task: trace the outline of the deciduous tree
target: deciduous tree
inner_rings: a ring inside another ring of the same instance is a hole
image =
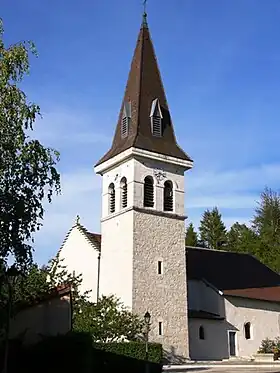
[[[58,160],[59,154],[55,150],[45,147],[37,140],[31,137],[32,132],[35,121],[40,115],[40,109],[38,105],[29,101],[26,95],[21,88],[22,80],[29,71],[29,62],[30,54],[37,54],[31,42],[22,42],[6,47],[3,40],[3,24],[0,19],[0,257],[4,262],[12,255],[17,264],[22,267],[32,259],[32,244],[33,234],[42,224],[44,210],[42,203],[46,196],[50,202],[54,192],[60,192],[60,177],[55,167]]]
[[[121,303],[119,299],[113,296],[106,297],[102,296],[97,303],[84,302],[79,311],[74,318],[74,325],[73,323],[74,330],[79,331],[87,332],[91,334],[94,342],[111,342],[125,339],[128,340],[136,340],[138,336],[142,333],[143,323],[140,318],[132,313]]]

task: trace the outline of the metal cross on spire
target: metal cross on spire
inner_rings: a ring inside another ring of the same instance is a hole
[[[143,13],[146,14],[146,6],[147,0],[143,0]]]
[[[146,5],[147,7],[147,0],[143,0],[143,19],[142,26],[144,27],[148,27],[147,20]]]

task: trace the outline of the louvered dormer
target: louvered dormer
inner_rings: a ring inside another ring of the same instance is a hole
[[[122,138],[126,138],[127,137],[129,133],[129,129],[131,117],[131,104],[129,101],[125,101],[123,106],[123,110],[121,126],[121,136]]]
[[[150,116],[151,120],[151,127],[152,135],[157,137],[161,137],[162,135],[163,130],[162,127],[162,121],[163,117],[160,106],[159,99],[157,98],[153,100],[151,110]]]

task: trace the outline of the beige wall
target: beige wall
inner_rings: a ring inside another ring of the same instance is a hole
[[[70,295],[66,295],[59,298],[55,298],[25,309],[21,311],[11,320],[10,329],[10,338],[16,338],[24,332],[24,343],[32,343],[36,342],[40,339],[40,335],[50,335],[65,334],[71,330],[72,316],[70,297]]]
[[[280,336],[279,324],[280,304],[269,302],[233,297],[228,297],[225,301],[225,305],[228,322],[234,325],[237,329],[236,342],[237,340],[237,355],[246,357],[255,354],[259,348],[262,340],[266,338],[275,338],[276,336]],[[244,325],[246,322],[250,322],[252,327],[252,337],[249,341],[245,339],[244,330]]]
[[[235,297],[220,297],[222,303],[220,315],[225,314],[225,320],[215,320],[199,319],[193,318],[189,319],[189,331],[190,357],[195,360],[217,360],[224,359],[229,357],[228,331],[236,331],[236,356],[246,358],[251,357],[257,353],[263,339],[268,338],[274,339],[275,337],[280,335],[279,325],[280,305],[275,303]],[[213,312],[217,303],[212,289],[208,288],[208,295],[205,294],[207,287],[203,287],[201,284],[193,282],[191,286],[189,284],[189,307],[192,309],[203,310]],[[247,321],[251,323],[251,339],[246,340],[244,330],[244,325]],[[199,340],[199,326],[203,326],[205,333],[205,340]],[[205,304],[208,298],[210,304]],[[203,289],[199,292],[199,286]]]

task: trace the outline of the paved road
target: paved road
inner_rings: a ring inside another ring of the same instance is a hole
[[[181,370],[172,371],[172,373],[181,373],[186,372],[190,373],[192,372],[197,373],[201,372],[202,373],[250,373],[256,372],[263,373],[280,373],[280,368],[257,368],[259,367],[251,368],[233,368],[229,366],[230,367],[216,368],[196,368]]]

